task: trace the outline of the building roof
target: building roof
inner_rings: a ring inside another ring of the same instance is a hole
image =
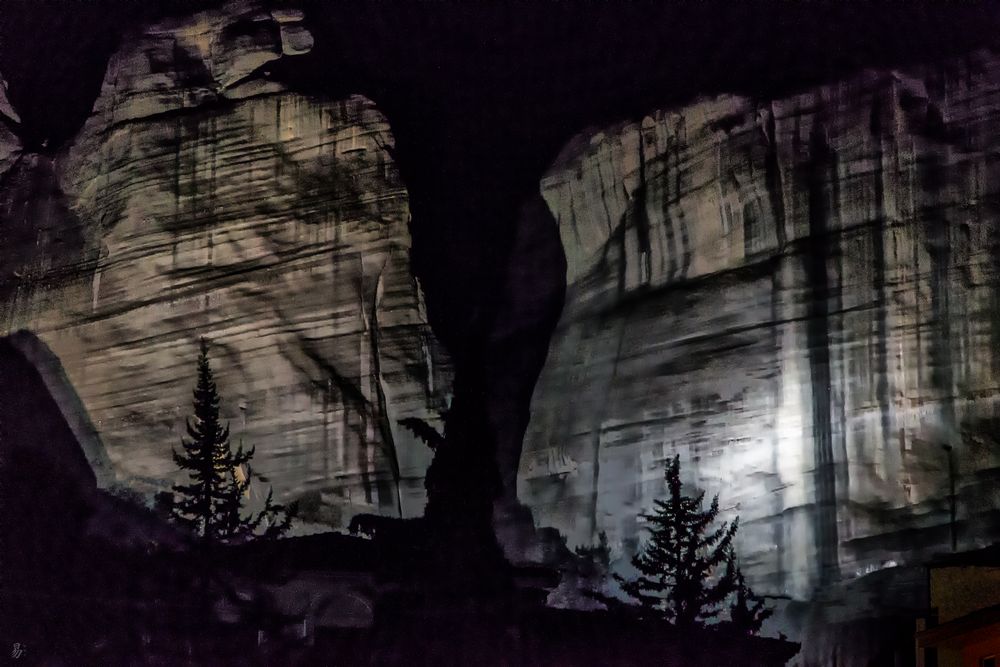
[[[1000,631],[1000,604],[978,610],[945,623],[918,632],[916,636],[918,646],[922,648],[933,647],[949,647],[960,646],[966,642],[995,637]]]

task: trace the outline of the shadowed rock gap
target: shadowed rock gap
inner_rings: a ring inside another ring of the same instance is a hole
[[[816,546],[819,557],[819,584],[825,586],[839,578],[837,520],[836,471],[833,453],[831,412],[830,325],[828,306],[831,290],[827,266],[828,250],[822,241],[830,225],[827,188],[837,179],[836,156],[826,141],[821,121],[817,120],[810,131],[809,161],[807,177],[809,235],[806,240],[803,260],[809,291],[807,299],[807,353],[811,378],[812,431],[816,471]]]

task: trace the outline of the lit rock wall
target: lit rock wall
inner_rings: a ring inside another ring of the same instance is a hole
[[[948,459],[943,443],[955,449],[960,549],[1000,537],[996,488],[1000,449],[981,436],[1000,396],[1000,288],[997,247],[1000,206],[1000,57],[979,52],[957,61],[897,71],[865,71],[847,80],[770,102],[726,95],[581,135],[568,144],[541,182],[542,194],[558,223],[568,263],[566,304],[533,398],[532,416],[520,463],[518,493],[540,524],[559,528],[573,545],[594,543],[604,531],[621,568],[636,547],[642,522],[636,516],[665,494],[663,464],[678,453],[687,487],[719,495],[724,518],[741,517],[738,552],[751,583],[763,592],[806,598],[818,587],[948,549]]]
[[[21,149],[20,142],[14,132],[20,123],[20,118],[11,106],[7,96],[7,83],[0,75],[0,173],[6,173],[15,161]]]
[[[90,118],[70,146],[55,156],[24,154],[8,169],[0,200],[4,222],[3,331],[32,330],[61,362],[67,378],[121,479],[148,490],[164,488],[177,478],[171,457],[190,414],[198,338],[206,337],[233,440],[256,448],[254,470],[268,479],[280,500],[302,499],[305,519],[341,526],[356,512],[420,515],[425,501],[422,479],[432,453],[396,422],[416,415],[434,423],[450,392],[449,369],[426,323],[421,292],[409,269],[408,196],[389,155],[394,140],[385,118],[366,98],[313,99],[289,92],[268,77],[270,64],[309,50],[313,40],[296,10],[266,11],[250,0],[153,25],[127,38],[111,62]],[[0,167],[9,142],[0,123]]]

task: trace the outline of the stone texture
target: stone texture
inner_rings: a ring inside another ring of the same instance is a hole
[[[11,106],[6,94],[7,86],[6,81],[0,76],[0,173],[4,173],[9,170],[21,149],[21,145],[14,131],[20,123],[20,118]]]
[[[662,469],[667,458],[679,453],[688,487],[719,495],[724,518],[741,517],[738,552],[751,583],[764,593],[809,599],[817,589],[898,564],[917,563],[931,551],[948,549],[948,462],[942,443],[954,447],[961,549],[997,538],[999,449],[982,436],[1000,398],[997,242],[1000,177],[1000,57],[980,51],[958,60],[901,70],[864,71],[847,80],[770,102],[725,95],[580,135],[567,145],[541,182],[541,192],[558,223],[567,259],[567,301],[535,393],[519,474],[519,496],[534,512],[538,525],[558,527],[572,546],[592,543],[605,531],[621,570],[641,535],[639,514],[665,493]]]
[[[414,415],[435,422],[451,391],[448,366],[426,324],[421,292],[409,269],[408,197],[388,152],[394,141],[386,120],[369,100],[356,96],[334,101],[293,94],[268,77],[268,64],[308,50],[312,42],[299,11],[269,12],[250,0],[152,25],[130,36],[112,59],[92,114],[71,145],[55,157],[24,154],[17,168],[7,170],[0,200],[4,231],[3,332],[30,329],[56,356],[121,480],[148,491],[166,487],[176,475],[170,456],[190,412],[198,337],[207,337],[233,439],[256,447],[255,472],[269,480],[280,500],[304,498],[305,518],[341,527],[357,512],[420,515],[425,501],[422,479],[432,453],[396,422]]]

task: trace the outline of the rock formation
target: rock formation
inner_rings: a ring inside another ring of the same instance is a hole
[[[269,66],[311,49],[312,38],[295,9],[269,10],[249,0],[148,26],[129,36],[111,60],[93,112],[72,143],[55,156],[22,152],[16,140],[16,114],[0,96],[0,214],[5,219],[0,284],[4,333],[26,328],[36,334],[58,359],[80,402],[75,409],[86,413],[120,479],[148,491],[169,486],[177,472],[170,455],[189,415],[198,339],[206,336],[234,442],[256,447],[255,471],[273,485],[280,500],[304,499],[305,518],[340,527],[359,511],[419,516],[424,504],[423,476],[432,453],[396,422],[410,416],[435,422],[449,395],[449,369],[426,323],[421,292],[409,270],[408,196],[391,159],[393,138],[386,120],[370,101],[357,96],[335,100],[306,98],[270,78]]]
[[[997,538],[999,450],[984,438],[1000,397],[1000,279],[997,250],[1000,179],[1000,56],[979,51],[960,60],[900,70],[865,71],[843,81],[770,102],[727,94],[580,135],[567,145],[541,182],[541,192],[558,223],[568,263],[566,304],[535,394],[519,474],[519,497],[533,509],[538,524],[559,528],[572,546],[595,543],[604,531],[621,568],[637,545],[641,513],[664,494],[663,464],[678,453],[689,488],[719,495],[724,518],[741,517],[738,553],[752,584],[764,593],[807,599],[817,588],[897,564],[913,563],[949,545],[949,445],[956,470],[959,549]]]
[[[470,317],[485,345],[472,353],[475,426],[506,445],[520,438],[524,400],[541,355],[535,348],[563,295],[558,284],[538,279],[566,271],[566,304],[536,390],[516,486],[540,525],[559,529],[572,547],[608,538],[616,569],[623,570],[641,535],[640,513],[664,492],[662,463],[679,453],[689,487],[720,494],[724,518],[741,517],[738,548],[743,569],[758,592],[813,601],[837,586],[867,590],[873,581],[911,581],[901,567],[950,545],[951,462],[955,472],[958,547],[996,540],[1000,451],[989,438],[1000,388],[1000,277],[996,244],[1000,196],[1000,57],[982,51],[958,60],[905,69],[871,71],[775,101],[725,95],[579,135],[558,156],[510,237],[514,260],[495,284],[490,318]],[[291,92],[271,72],[314,46],[301,11],[236,0],[217,8],[163,20],[130,33],[110,62],[92,113],[71,143],[57,149],[26,140],[0,78],[0,331],[7,341],[35,369],[102,485],[125,483],[149,492],[168,487],[177,473],[170,456],[189,414],[198,338],[207,337],[234,440],[256,448],[255,469],[283,500],[302,499],[306,520],[342,527],[358,512],[420,515],[430,450],[398,423],[408,416],[436,423],[452,389],[449,366],[427,325],[421,292],[410,271],[409,203],[393,160],[394,139],[384,116],[365,98],[328,99]],[[506,547],[543,558],[548,544],[510,530]],[[519,463],[505,445],[497,465],[508,492]],[[497,524],[516,524],[524,515],[507,494],[499,504]],[[552,254],[550,214],[558,223],[565,259]],[[499,159],[475,183],[488,190]],[[478,212],[468,203],[454,207],[456,220]],[[454,292],[468,306],[473,287]]]
[[[12,108],[6,94],[7,84],[0,76],[0,174],[8,171],[16,157],[21,147],[15,132],[20,120],[17,113]]]

